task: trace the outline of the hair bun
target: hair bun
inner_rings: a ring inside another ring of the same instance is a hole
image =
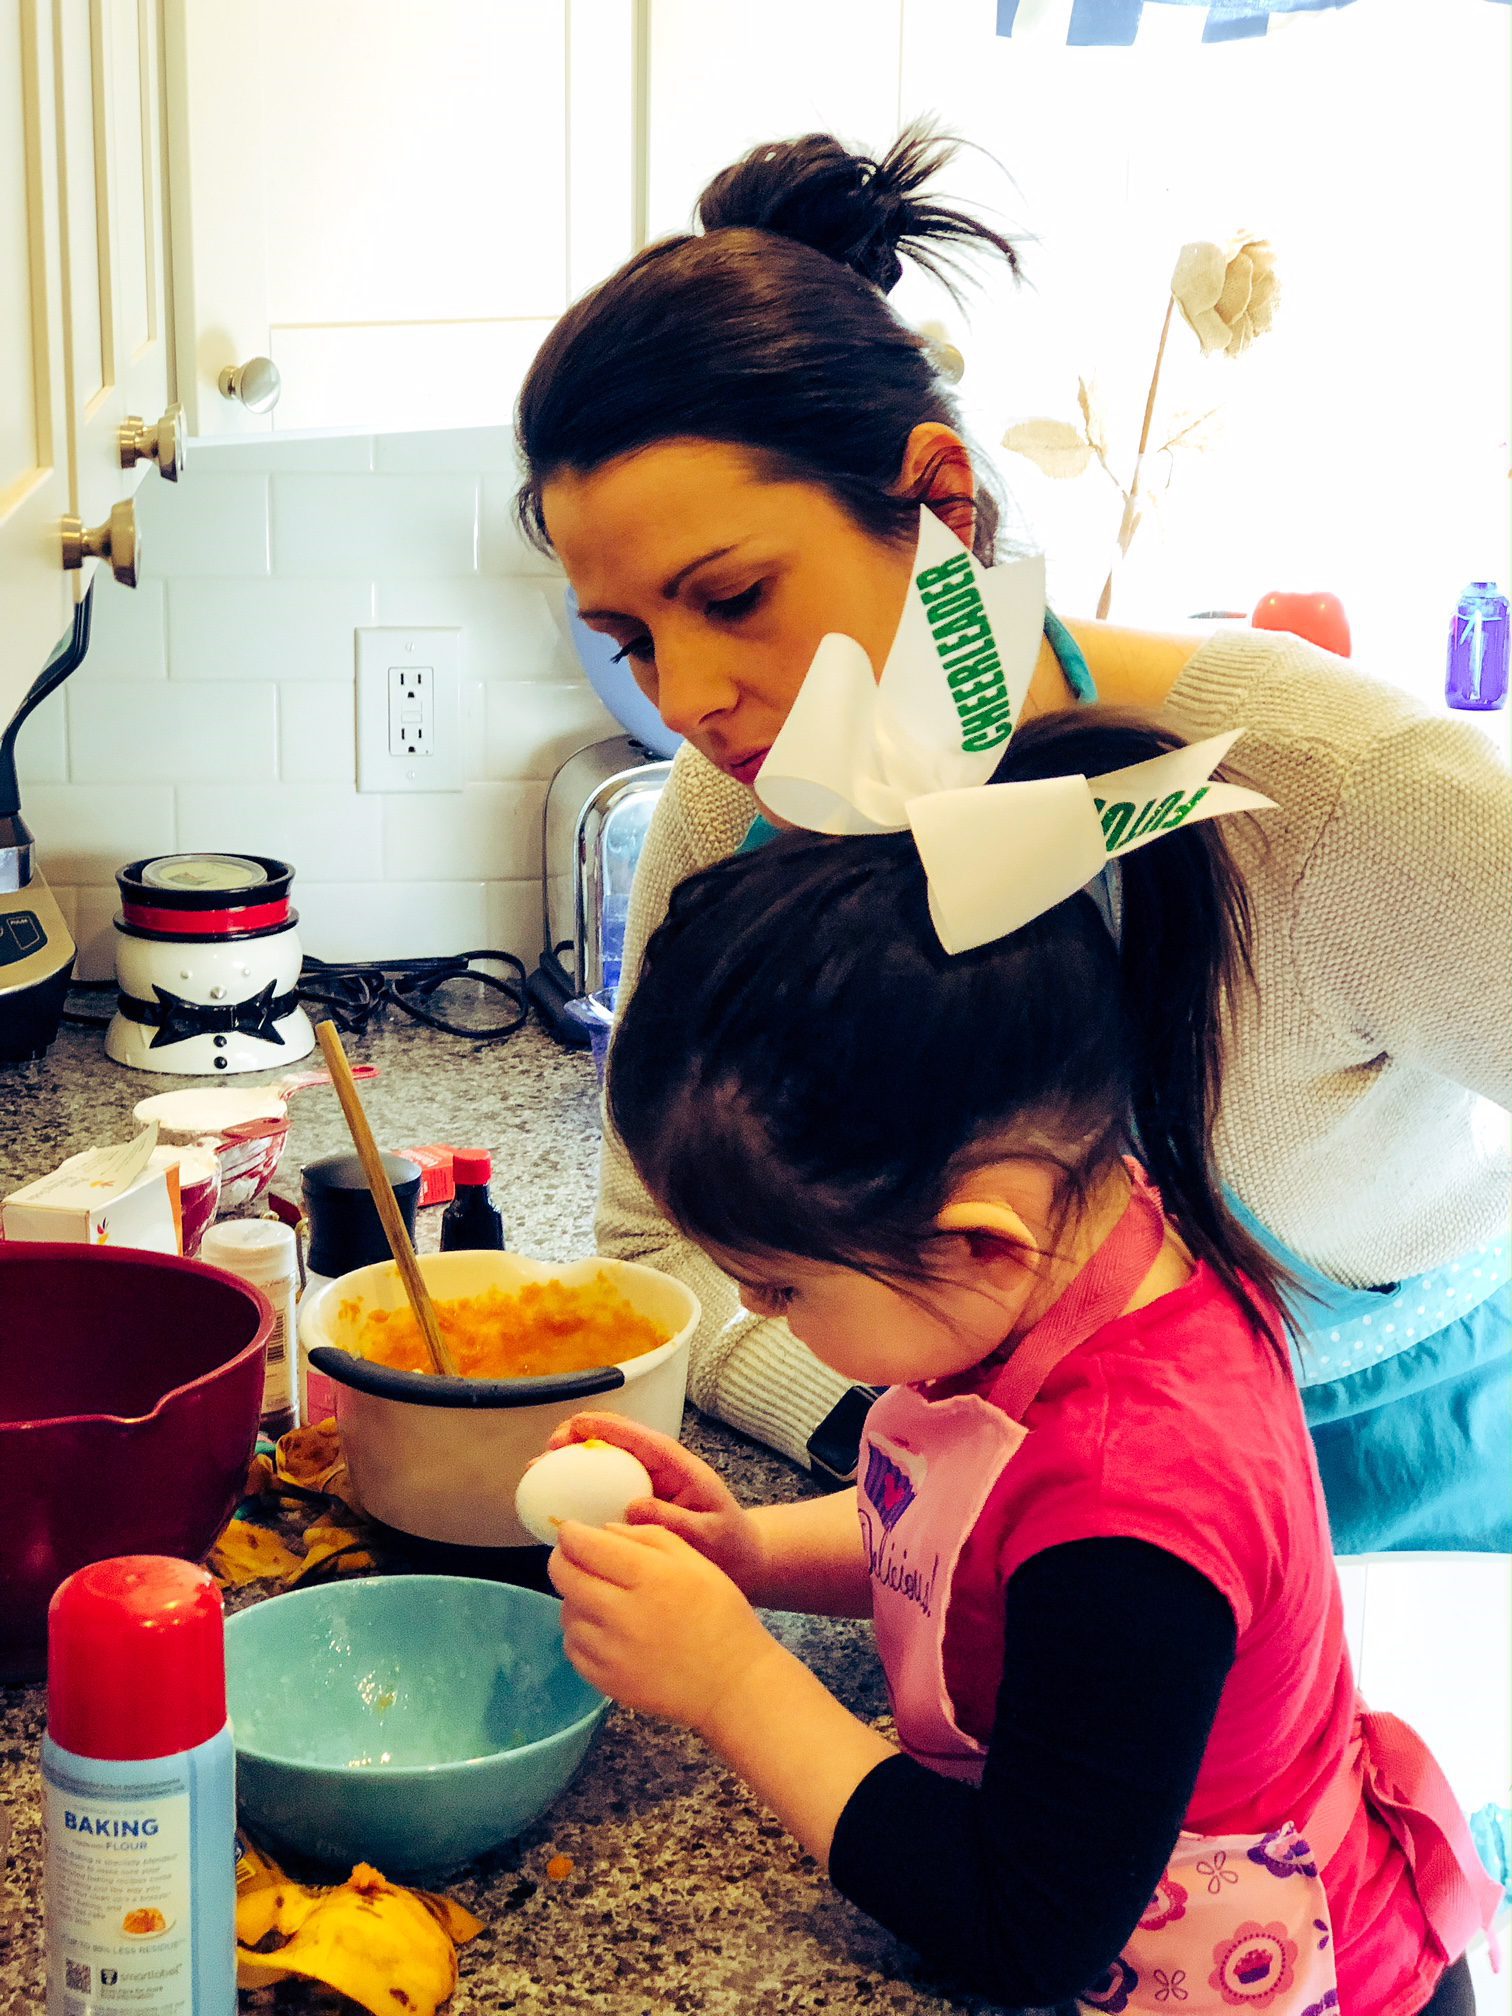
[[[852,152],[831,135],[818,133],[760,146],[715,177],[701,195],[694,215],[703,229],[746,228],[764,230],[804,243],[848,268],[887,294],[902,277],[904,255],[948,282],[961,248],[971,243],[992,245],[1017,269],[1017,254],[1008,240],[962,212],[920,196],[921,187],[952,157],[956,144],[917,124],[906,129],[879,160]]]

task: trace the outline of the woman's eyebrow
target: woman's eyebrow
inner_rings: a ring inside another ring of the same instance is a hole
[[[681,586],[688,576],[710,562],[724,557],[736,549],[732,544],[709,551],[688,562],[662,586],[660,593],[668,601],[674,600]],[[580,620],[591,623],[610,621],[629,622],[634,620],[624,612],[608,609],[580,609],[578,613]]]

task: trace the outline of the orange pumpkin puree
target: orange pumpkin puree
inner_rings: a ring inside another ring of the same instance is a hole
[[[672,1334],[635,1309],[603,1273],[579,1287],[557,1281],[527,1284],[515,1294],[494,1288],[475,1296],[435,1302],[437,1320],[465,1378],[502,1379],[578,1371],[632,1359],[658,1348]],[[429,1359],[415,1319],[407,1306],[393,1311],[370,1311],[358,1331],[357,1348],[368,1360],[404,1371],[429,1372]],[[340,1304],[341,1320],[352,1323],[360,1314],[360,1304],[353,1301]]]

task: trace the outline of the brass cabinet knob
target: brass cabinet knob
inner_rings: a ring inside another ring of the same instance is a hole
[[[108,562],[115,579],[123,585],[134,588],[137,584],[142,557],[142,540],[137,527],[133,501],[123,500],[112,507],[108,521],[97,528],[87,529],[79,517],[66,515],[61,522],[63,567],[69,570],[80,569],[89,557]]]
[[[265,357],[256,357],[239,366],[228,367],[220,373],[218,383],[222,396],[240,401],[250,412],[259,413],[271,410],[277,403],[281,390],[281,374],[272,360]]]
[[[121,467],[130,469],[140,460],[154,460],[164,480],[177,481],[187,462],[187,443],[184,435],[182,405],[175,403],[169,407],[155,427],[146,426],[139,417],[131,416],[122,424],[118,436]]]

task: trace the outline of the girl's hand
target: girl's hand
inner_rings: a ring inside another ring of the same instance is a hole
[[[714,1470],[673,1439],[623,1417],[606,1413],[581,1413],[559,1426],[546,1448],[597,1438],[628,1450],[646,1466],[656,1497],[636,1501],[627,1508],[626,1524],[640,1528],[659,1527],[683,1540],[718,1568],[749,1598],[759,1590],[767,1563],[760,1526],[735,1498]]]
[[[717,1720],[721,1709],[769,1656],[784,1656],[730,1578],[686,1542],[661,1526],[617,1524],[599,1530],[571,1521],[563,1524],[547,1570],[562,1598],[565,1650],[582,1678],[627,1706],[701,1730]]]

